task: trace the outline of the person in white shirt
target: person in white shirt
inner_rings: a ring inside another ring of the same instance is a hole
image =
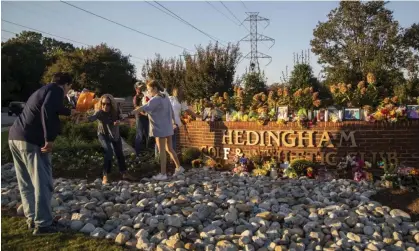
[[[169,99],[172,105],[172,106],[174,113],[174,117],[176,125],[176,127],[174,130],[174,136],[172,137],[173,149],[177,150],[177,138],[179,133],[179,129],[182,124],[181,117],[182,112],[184,112],[189,113],[192,117],[196,118],[197,116],[189,107],[187,103],[184,99],[183,91],[180,89],[176,87],[174,87],[172,91],[172,96],[169,96]]]

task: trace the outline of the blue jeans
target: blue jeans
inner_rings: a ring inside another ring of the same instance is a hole
[[[179,127],[176,127],[174,130],[174,135],[172,137],[172,146],[176,153],[177,145],[177,138],[179,131]],[[158,151],[157,142],[155,145],[155,156],[158,160],[159,156],[159,149]]]
[[[135,150],[138,155],[143,148],[144,150],[142,143],[143,139],[145,139],[145,147],[146,149],[149,145],[149,120],[147,116],[142,115],[138,115],[137,117],[136,115],[136,130],[135,149]]]
[[[53,219],[51,209],[51,203],[52,195],[54,190],[53,185],[51,159],[51,153],[41,153],[41,147],[24,141],[9,140],[9,146],[13,158],[24,213],[28,223],[33,223],[38,227],[46,227],[52,225]]]
[[[104,176],[108,175],[111,171],[113,156],[114,152],[117,159],[120,173],[124,173],[126,170],[125,158],[123,153],[122,146],[122,141],[120,137],[118,141],[115,141],[111,140],[108,136],[102,135],[98,135],[98,138],[104,150],[105,154],[104,159],[103,174]]]

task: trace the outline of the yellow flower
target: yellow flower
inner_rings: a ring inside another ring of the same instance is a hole
[[[328,88],[330,88],[330,91],[333,95],[336,91],[336,86],[334,85],[332,85]]]
[[[367,76],[367,83],[372,84],[374,84],[376,82],[376,78],[374,74],[372,73],[368,73]]]

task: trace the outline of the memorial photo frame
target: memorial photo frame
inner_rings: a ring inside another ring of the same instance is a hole
[[[336,107],[332,106],[327,108],[328,114],[328,121],[333,121],[334,117],[339,121],[339,111]]]
[[[289,111],[288,106],[279,106],[277,109],[277,119],[279,120],[283,120],[288,121],[289,117]]]
[[[361,109],[359,108],[346,108],[345,107],[344,112],[343,120],[348,121],[356,121],[361,119]]]
[[[325,120],[325,115],[326,111],[323,109],[319,110],[315,110],[314,113],[314,117],[316,120],[316,121],[320,122],[324,122]]]
[[[407,105],[406,108],[407,115],[408,119],[418,120],[419,118],[419,105]]]

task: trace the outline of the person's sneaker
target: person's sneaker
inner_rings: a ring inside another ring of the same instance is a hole
[[[161,173],[152,177],[154,178],[152,179],[159,181],[163,181],[168,179],[167,175],[165,174],[161,174]]]
[[[33,222],[31,221],[27,221],[27,224],[28,230],[34,230],[35,226]]]
[[[107,176],[103,176],[102,184],[105,185],[109,184],[108,183],[108,179]]]
[[[42,227],[36,227],[34,231],[33,230],[33,235],[44,235],[57,233],[59,232],[57,228],[56,227],[51,225],[52,226]]]
[[[181,166],[180,167],[175,169],[175,171],[173,175],[173,177],[175,177],[179,175],[184,173],[185,169]]]

